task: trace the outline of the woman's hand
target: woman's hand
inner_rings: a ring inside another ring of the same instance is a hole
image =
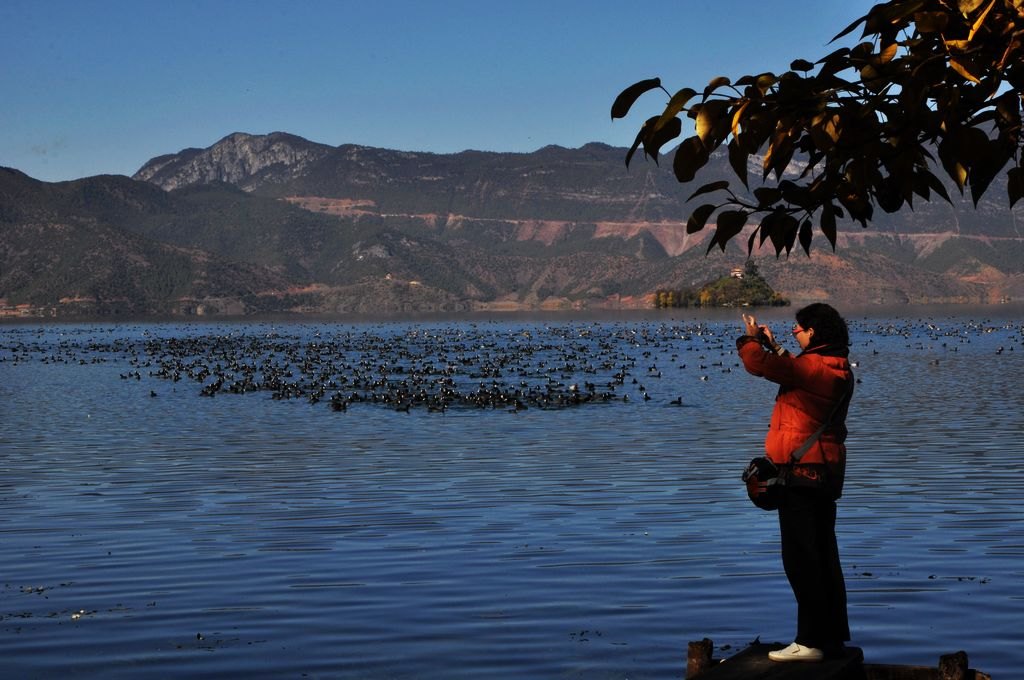
[[[767,325],[759,325],[755,317],[752,315],[743,314],[742,317],[745,325],[744,334],[755,338],[764,346],[773,349],[777,348],[778,344],[776,343],[772,332]]]
[[[756,318],[752,315],[744,314],[741,315],[745,325],[745,335],[757,338],[761,329],[758,325]]]

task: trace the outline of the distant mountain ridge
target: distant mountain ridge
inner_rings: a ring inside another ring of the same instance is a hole
[[[415,153],[349,145],[334,147],[296,173],[252,176],[244,186],[254,193],[287,198],[297,205],[342,216],[382,215],[391,220],[416,221],[440,234],[470,225],[486,232],[484,220],[504,224],[520,240],[536,240],[550,246],[580,228],[593,228],[593,237],[644,238],[650,247],[655,241],[672,258],[694,249],[702,255],[713,226],[689,237],[683,228],[691,206],[684,201],[695,188],[680,186],[669,171],[652,163],[634,163],[630,171],[624,167],[625,150],[593,142],[576,150],[550,146],[529,154],[468,151],[456,154]],[[810,262],[800,253],[778,264],[769,254],[764,264],[766,273],[791,288],[783,292],[797,300],[817,294],[837,299],[863,297],[865,302],[893,302],[913,300],[991,300],[1024,295],[1022,210],[1007,210],[1005,184],[996,181],[976,209],[950,186],[955,203],[918,201],[914,210],[890,215],[879,212],[868,231],[854,224],[840,225],[839,248],[835,257],[819,234]],[[682,281],[713,273],[704,264],[723,266],[718,251],[705,262],[687,262],[692,275],[677,271],[672,277]],[[713,158],[706,181],[730,175],[725,157]],[[841,264],[851,278],[848,290],[829,271]],[[235,147],[247,137],[233,134],[212,147]],[[741,245],[730,247],[730,263],[744,255]]]
[[[206,150],[185,150],[177,158],[164,156],[145,164],[132,178],[153,183],[167,190],[214,181],[226,181],[250,192],[280,197],[297,196],[371,200],[393,212],[464,214],[476,218],[509,218],[581,220],[677,220],[684,199],[670,175],[648,169],[628,173],[622,161],[624,150],[594,142],[575,150],[552,146],[527,154],[468,151],[452,154],[398,151],[354,145],[324,147],[280,132],[261,137],[234,132]]]
[[[125,219],[166,214],[173,206],[166,193],[120,176],[103,176],[55,184],[41,183],[13,170],[0,168],[0,308],[12,313],[53,316],[101,315],[113,312],[139,316],[174,313],[193,313],[206,301],[219,300],[224,310],[242,311],[236,302],[238,291],[282,290],[291,285],[286,278],[268,268],[243,262],[231,262],[194,248],[177,246],[150,240],[118,226]]]
[[[353,145],[333,147],[284,133],[257,135],[234,133],[205,149],[189,149],[151,159],[132,178],[104,176],[47,184],[10,169],[0,170],[0,313],[57,315],[311,312],[315,313],[652,306],[655,290],[697,287],[744,263],[747,252],[738,244],[704,255],[712,228],[686,236],[687,198],[694,188],[678,185],[669,169],[645,162],[624,168],[625,149],[594,143],[576,149],[548,146],[530,154],[468,151],[452,154],[408,152]],[[1024,242],[1018,228],[1020,215],[1000,207],[1006,190],[994,185],[977,211],[967,204],[921,203],[911,212],[880,216],[868,231],[850,226],[841,231],[837,254],[819,234],[810,259],[799,252],[779,260],[763,251],[755,255],[763,275],[779,293],[794,300],[825,299],[863,303],[992,301],[1024,295]]]
[[[263,136],[235,133],[206,149],[189,148],[175,154],[169,154],[152,159],[133,175],[133,179],[152,183],[168,191],[193,185],[221,182],[237,185],[244,190],[250,190],[262,183],[279,181],[301,174],[309,164],[330,153],[332,147],[314,143],[293,135],[278,132]]]

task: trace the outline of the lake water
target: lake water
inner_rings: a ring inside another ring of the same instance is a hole
[[[776,388],[743,372],[734,349],[736,318],[680,314],[647,318],[328,323],[0,325],[0,656],[6,677],[682,678],[688,641],[709,637],[725,657],[754,640],[791,642],[795,609],[779,560],[776,516],[750,506],[738,475],[760,449]],[[848,477],[838,522],[854,640],[870,662],[935,665],[940,654],[966,649],[972,666],[1004,679],[1016,676],[1022,663],[1024,592],[1024,425],[1024,347],[1020,319],[993,308],[952,316],[850,317],[859,384],[850,413]],[[786,311],[771,313],[777,333],[792,348]]]

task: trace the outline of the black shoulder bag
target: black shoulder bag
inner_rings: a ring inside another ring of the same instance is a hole
[[[853,382],[844,395],[833,407],[827,418],[811,436],[796,450],[790,456],[792,463],[782,466],[777,465],[765,456],[760,456],[753,458],[742,474],[742,479],[746,486],[748,496],[755,506],[764,510],[775,510],[779,507],[792,465],[798,463],[803,456],[813,445],[831,423],[843,403],[847,402],[852,394]]]

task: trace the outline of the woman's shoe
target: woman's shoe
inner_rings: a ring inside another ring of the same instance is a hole
[[[795,642],[782,649],[769,652],[768,656],[770,660],[778,662],[821,662],[824,658],[824,654],[822,650],[815,648],[803,646]]]

